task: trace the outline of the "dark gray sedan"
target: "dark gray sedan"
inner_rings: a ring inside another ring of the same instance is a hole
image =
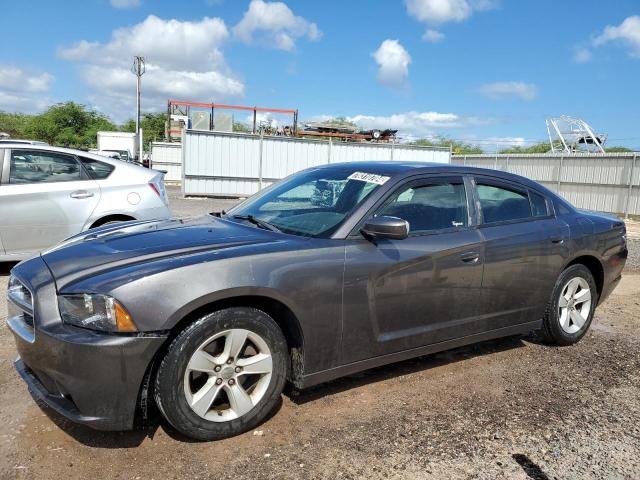
[[[627,254],[625,226],[617,217],[579,211],[544,187],[527,179],[498,171],[420,163],[358,162],[308,169],[275,184],[231,210],[192,220],[128,223],[89,230],[13,268],[9,286],[9,325],[20,353],[15,365],[35,396],[70,419],[101,429],[129,429],[153,402],[177,430],[196,439],[216,439],[246,431],[258,425],[275,408],[286,381],[302,388],[372,367],[480,341],[541,329],[550,343],[572,345],[587,333],[597,304],[605,299],[620,280]]]

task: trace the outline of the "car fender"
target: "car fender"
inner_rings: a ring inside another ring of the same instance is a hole
[[[275,289],[257,286],[239,286],[215,291],[203,296],[196,298],[184,305],[167,318],[165,325],[165,329],[173,329],[184,319],[189,317],[200,310],[205,311],[208,305],[230,301],[244,297],[250,297],[263,298],[269,300],[273,300],[287,307],[294,315],[298,321],[300,331],[304,334],[302,326],[299,320],[301,313],[301,308],[294,301]]]

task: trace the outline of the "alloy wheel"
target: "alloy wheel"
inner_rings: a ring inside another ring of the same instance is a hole
[[[264,397],[270,382],[273,370],[273,362],[271,353],[265,340],[253,331],[242,329],[230,329],[218,333],[205,340],[194,352],[188,362],[184,376],[184,393],[188,404],[195,413],[204,419],[215,422],[225,422],[241,417],[247,413]]]
[[[588,320],[591,309],[592,295],[588,282],[583,277],[574,277],[567,282],[563,288],[558,303],[558,315],[560,326],[566,333],[573,334],[580,330]]]

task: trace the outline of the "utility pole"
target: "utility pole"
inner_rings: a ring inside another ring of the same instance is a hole
[[[136,75],[136,135],[138,142],[138,148],[139,152],[142,152],[142,141],[140,127],[140,108],[141,86],[141,76],[145,73],[146,69],[145,64],[145,60],[143,56],[134,56],[134,59],[131,71]],[[138,161],[142,162],[142,158],[138,158]]]

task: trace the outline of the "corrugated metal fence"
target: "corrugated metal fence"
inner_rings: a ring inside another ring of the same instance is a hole
[[[187,130],[183,138],[183,194],[188,195],[250,195],[273,182],[290,174],[313,166],[346,161],[383,160],[449,162],[450,154],[449,149],[387,144],[332,142],[318,140],[268,136]]]
[[[165,180],[170,181],[182,181],[182,145],[179,143],[153,142],[151,145],[151,160],[153,168],[166,171]]]
[[[488,155],[454,155],[450,163],[502,170],[521,175],[537,181],[558,193],[577,207],[587,209],[629,215],[640,215],[640,166],[637,161],[640,156],[638,153],[610,153],[606,154],[573,154],[569,155],[551,154],[510,154]]]

